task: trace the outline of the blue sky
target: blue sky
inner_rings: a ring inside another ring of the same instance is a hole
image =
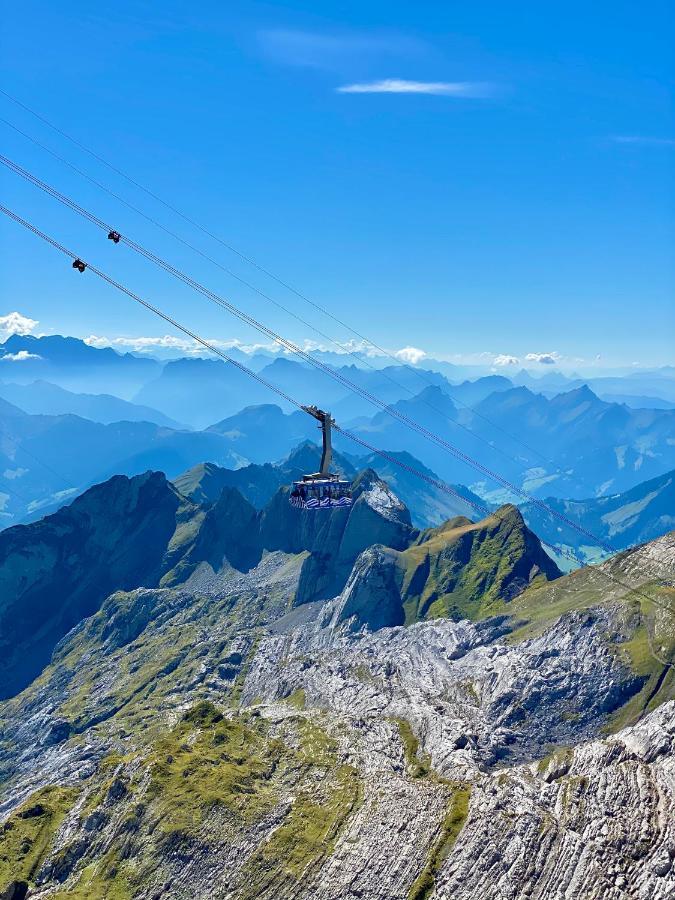
[[[0,66],[4,88],[365,334],[392,350],[411,346],[451,360],[525,360],[544,353],[568,367],[672,363],[675,326],[673,279],[675,128],[672,101],[674,28],[668,2],[356,3],[313,3],[49,3],[5,4]],[[56,254],[13,224],[2,221],[2,314],[16,310],[40,323],[34,329],[102,338],[162,336],[167,328],[89,275],[79,276]],[[3,201],[209,338],[253,343],[261,338],[216,309],[4,171],[0,173]],[[325,340],[190,252],[1,123],[3,152],[293,340]],[[210,241],[1,96],[0,116],[29,133],[341,342],[353,336]]]

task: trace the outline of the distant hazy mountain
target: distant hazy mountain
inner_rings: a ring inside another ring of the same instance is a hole
[[[625,394],[600,394],[600,398],[607,402],[622,403],[632,408],[641,409],[675,409],[675,402],[667,400],[657,397],[641,396]]]
[[[535,376],[523,370],[510,378],[516,386],[525,386],[536,392],[553,394],[571,390],[587,385],[598,395],[618,395],[655,397],[675,403],[675,367],[665,366],[649,370],[628,370],[614,374],[604,374],[583,378],[574,373],[567,375],[556,371]]]
[[[271,361],[260,370],[261,377],[303,405],[315,404],[330,411],[341,423],[362,415],[373,416],[378,407],[353,390],[346,381],[388,403],[415,395],[429,383],[450,389],[449,381],[437,373],[413,370],[407,367],[361,368],[353,364],[332,368],[330,374],[298,359],[283,356]],[[145,385],[134,397],[135,402],[157,408],[172,418],[200,428],[234,415],[246,406],[275,403],[289,413],[294,408],[235,367],[223,361],[198,358],[177,360],[166,364],[158,377]]]
[[[583,500],[561,500],[551,496],[546,499],[546,504],[618,551],[656,538],[675,528],[675,470],[661,476],[642,483],[623,493]],[[574,548],[584,559],[596,559],[601,551],[590,539],[539,507],[529,504],[523,507],[523,514],[529,526],[544,539]]]
[[[72,414],[104,424],[120,421],[145,421],[177,429],[182,426],[159,411],[146,406],[141,406],[108,394],[75,393],[40,379],[30,384],[6,383],[0,384],[0,396],[31,414],[55,415]]]
[[[627,490],[648,478],[662,474],[675,466],[675,410],[631,409],[625,405],[603,402],[584,384],[579,388],[548,399],[523,388],[492,395],[476,407],[476,411],[504,430],[498,437],[500,446],[519,453],[531,463],[531,469],[525,473],[523,485],[540,496],[551,493],[576,499]],[[471,427],[487,436],[489,425],[481,418],[471,422]],[[508,431],[523,443],[517,444],[502,435]],[[540,456],[528,451],[528,446]]]
[[[360,368],[353,364],[337,369],[338,375],[346,379],[384,403],[394,403],[403,398],[414,396],[430,385],[439,387],[449,393],[452,388],[446,378],[442,375],[422,367],[398,366],[389,365],[378,370],[370,368]],[[331,405],[330,409],[335,418],[343,423],[358,416],[371,416],[377,411],[377,407],[367,399],[349,390],[338,402]]]
[[[232,450],[247,461],[259,463],[276,461],[286,457],[293,447],[307,439],[317,441],[321,435],[317,422],[300,410],[285,415],[279,406],[270,403],[256,406],[248,406],[237,413],[211,426],[207,431],[221,435],[230,441]]]
[[[443,438],[459,452],[454,453],[430,440],[383,411],[351,429],[377,446],[409,451],[449,482],[467,483],[474,490],[495,501],[506,499],[503,488],[488,475],[474,469],[460,457],[464,453],[514,484],[540,497],[549,494],[577,498],[626,490],[649,477],[659,475],[675,466],[675,410],[634,409],[600,400],[587,386],[549,398],[523,387],[493,393],[471,409],[458,408],[440,388],[427,388],[418,397],[395,404],[395,410]]]
[[[157,377],[143,386],[133,398],[134,402],[156,408],[172,418],[198,428],[204,428],[220,418],[232,415],[244,406],[269,402],[271,392],[235,366],[222,360],[195,358],[167,362]]]
[[[490,375],[471,381],[465,381],[458,385],[451,386],[447,391],[453,399],[460,401],[462,405],[474,406],[493,393],[509,390],[513,387],[513,383],[505,376]]]
[[[96,482],[118,473],[133,475],[153,467],[173,476],[199,462],[210,460],[234,468],[240,463],[228,440],[215,433],[178,431],[146,422],[118,422],[105,425],[72,415],[52,416],[30,415],[0,399],[0,524],[5,526],[39,515],[62,504],[66,498]]]
[[[127,399],[144,383],[161,372],[162,364],[151,358],[140,358],[128,353],[120,354],[109,348],[97,349],[76,338],[51,335],[40,337],[16,334],[9,337],[0,347],[0,380],[26,384],[41,378],[75,392],[83,391],[111,393]]]

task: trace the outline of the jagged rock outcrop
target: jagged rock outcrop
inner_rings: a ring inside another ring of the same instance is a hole
[[[393,552],[381,546],[376,546],[364,551],[358,558],[346,586],[331,612],[329,620],[334,626],[346,621],[351,629],[367,628],[374,631],[385,628],[404,624],[405,617],[396,582],[395,571],[396,562]]]
[[[392,625],[441,616],[475,618],[504,611],[507,604],[531,585],[560,577],[560,571],[543,550],[537,538],[526,526],[516,507],[507,505],[477,524],[459,516],[440,527],[425,531],[406,549],[399,552],[373,547],[365,551],[354,566],[347,589],[335,613],[337,622],[355,616],[355,622],[376,629],[379,621]]]
[[[356,559],[361,552],[376,543],[398,549],[404,548],[417,533],[412,527],[408,510],[385,483],[371,470],[365,470],[355,481],[353,487],[353,505],[346,517],[336,518],[326,531],[319,535],[303,568],[295,603],[303,603],[318,599],[328,599],[340,592],[345,585]]]
[[[228,564],[240,571],[246,571],[258,563],[262,554],[258,533],[258,515],[254,507],[235,488],[225,487],[221,491],[218,499],[208,510],[199,525],[198,533],[185,556],[171,574],[171,579],[165,579],[164,583],[181,583],[202,563],[206,563],[216,572]]]
[[[297,604],[334,597],[344,587],[358,554],[375,542],[402,549],[418,534],[412,527],[407,509],[384,482],[371,470],[365,470],[353,482],[353,507],[333,510],[328,517],[319,513],[300,514],[289,505],[287,489],[280,491],[261,515],[260,527],[261,545],[266,549],[294,553],[309,551],[309,555],[304,565],[295,600]]]

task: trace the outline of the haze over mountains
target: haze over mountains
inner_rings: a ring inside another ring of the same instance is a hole
[[[290,407],[282,409],[268,390],[222,360],[191,358],[164,362],[89,346],[73,338],[12,335],[0,348],[0,397],[6,401],[0,411],[0,491],[3,526],[35,516],[114,473],[134,474],[156,468],[173,477],[192,466],[209,462],[229,468],[282,461],[305,440],[317,441],[320,435],[311,419]],[[336,372],[390,404],[396,412],[439,434],[459,452],[447,452],[321,372],[289,357],[232,352],[301,402],[324,404],[354,434],[389,453],[406,453],[432,476],[465,487],[466,496],[489,506],[508,501],[526,505],[527,499],[467,464],[459,455],[466,454],[531,496],[580,501],[630,491],[675,468],[675,410],[668,407],[675,379],[670,369],[628,373],[620,378],[594,380],[605,391],[622,388],[624,399],[640,397],[626,392],[636,389],[661,393],[657,409],[601,400],[588,386],[554,373],[535,379],[524,371],[511,379],[495,374],[468,380],[457,377],[460,370],[446,365],[444,372],[375,362],[360,366],[353,356],[346,367],[338,354],[316,353],[324,365],[338,363]],[[449,513],[439,491],[418,485],[419,497],[406,493],[405,478],[399,485],[419,525],[439,524]],[[335,444],[347,460],[364,460],[363,449],[338,435]],[[390,481],[402,478],[401,471],[380,458],[373,466]]]

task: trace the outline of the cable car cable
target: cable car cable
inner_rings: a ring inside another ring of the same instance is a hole
[[[206,235],[217,242],[265,275],[334,321],[399,366],[403,366],[428,384],[434,386],[434,382],[423,373],[398,358],[347,324],[328,310],[209,230],[82,143],[74,138],[1,88],[0,93],[98,161]],[[144,213],[77,168],[50,149],[6,120],[0,120],[36,144],[82,176],[126,205],[155,225],[206,258],[214,264],[224,267]],[[509,438],[524,447],[550,465],[555,465],[541,452],[495,423],[459,398],[453,399]],[[342,347],[338,342],[324,334],[316,327],[306,322],[294,313],[282,307],[288,313],[336,345]],[[231,275],[279,306],[277,302],[226,269]],[[358,357],[359,361],[368,364],[366,360]],[[357,355],[348,349],[351,356]]]
[[[386,413],[448,452],[456,458],[472,467],[586,536],[596,544],[611,552],[618,552],[612,545],[596,536],[548,505],[543,501],[514,484],[436,434],[358,385],[353,383],[339,372],[323,363],[214,292],[200,284],[188,275],[134,241],[122,235],[121,240],[128,246],[216,304],[222,307],[248,325],[256,329],[355,393],[366,399]],[[0,155],[0,162],[103,230],[109,231],[109,225],[99,218],[7,158]],[[73,265],[82,264],[78,258]]]
[[[177,234],[160,223],[52,150],[5,119],[0,116],[0,122],[4,123],[39,147],[82,177],[173,238],[263,298],[351,356],[359,363],[363,363],[412,397],[419,397],[412,388],[400,383],[384,370],[377,368],[288,308],[257,287],[241,277]],[[87,212],[73,201],[7,157],[0,155],[0,161],[9,169],[32,183],[58,200],[69,205],[73,210],[93,220]],[[424,398],[420,398],[424,404],[453,425],[459,428],[518,466],[518,461],[510,454],[471,428],[454,419]],[[118,244],[123,236],[116,230],[109,229],[109,236]],[[459,399],[449,395],[454,402],[458,402],[469,409],[473,409]],[[109,227],[97,219],[95,223],[102,227]],[[428,384],[437,387],[436,383],[430,379],[426,379]],[[404,365],[407,370],[415,372],[410,366]],[[391,357],[400,366],[400,362]],[[513,436],[506,435],[516,440]]]
[[[281,389],[247,367],[235,360],[191,330],[93,265],[87,263],[87,268],[94,274],[208,349],[232,364],[301,410],[307,412],[304,406]],[[0,211],[71,259],[80,259],[77,255],[8,208],[0,204]],[[430,479],[424,474],[381,451],[346,430],[338,428],[341,433],[363,446],[380,455],[402,468],[412,472],[425,481],[431,481],[451,494],[458,494],[442,482]],[[671,613],[675,612],[673,608],[610,575],[601,566],[591,569],[629,592],[639,594],[651,603],[662,607]],[[546,541],[540,543],[563,555],[567,555],[564,550]],[[477,508],[481,507],[462,497],[464,501]],[[588,567],[582,563],[582,569]]]

